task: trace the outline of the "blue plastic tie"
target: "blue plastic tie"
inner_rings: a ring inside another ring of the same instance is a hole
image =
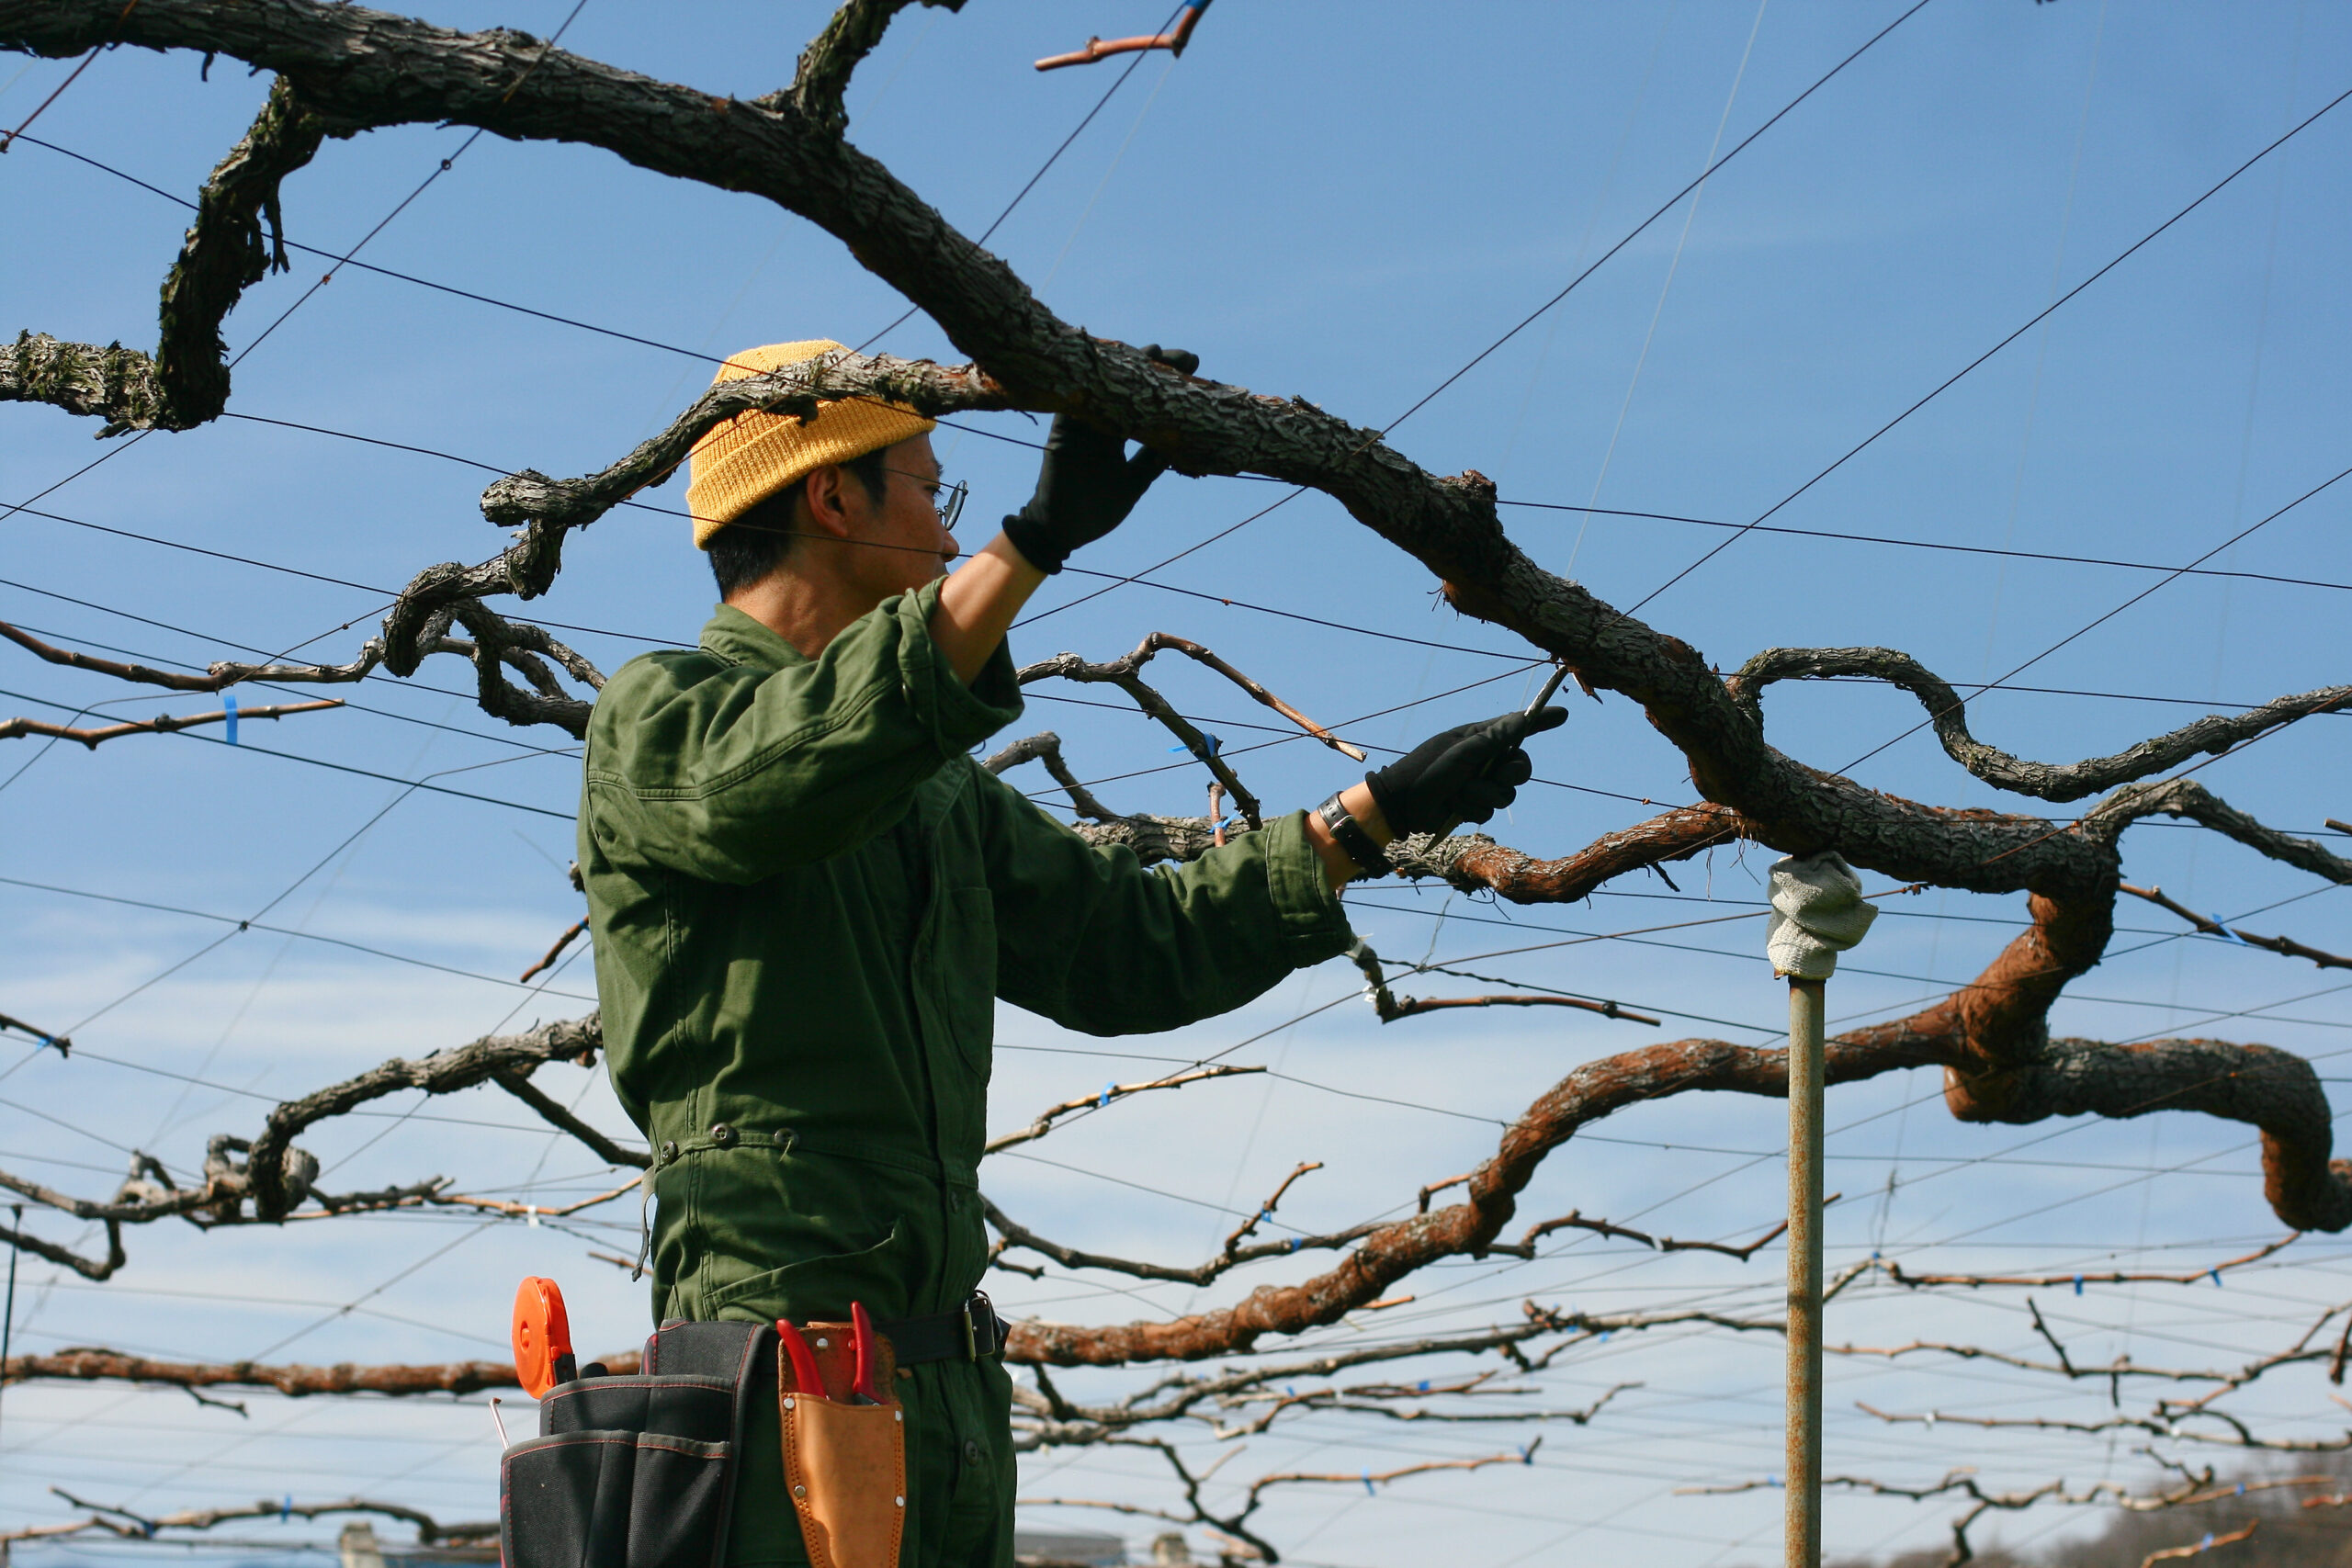
[[[1289,1239],[1288,1250],[1294,1253],[1298,1249],[1302,1238],[1295,1236]]]
[[[1363,1481],[1368,1495],[1376,1495],[1375,1489],[1368,1470],[1363,1472]]]
[[[1097,1102],[1098,1109],[1106,1107],[1116,1087],[1114,1081],[1107,1082]]]
[[[283,1500],[281,1509],[281,1523],[287,1522],[290,1519],[291,1508],[291,1499],[289,1492]]]
[[[1425,1379],[1420,1381],[1418,1385],[1418,1392],[1425,1394],[1430,1391],[1430,1382]]]
[[[1519,1450],[1523,1465],[1532,1466],[1532,1443],[1521,1446]]]
[[[2225,924],[2216,919],[2211,922],[2217,929],[2220,934],[2242,946],[2250,946],[2244,937]]]
[[[2245,1490],[2245,1484],[2242,1480],[2236,1483],[2235,1491],[2237,1495],[2244,1496]]]
[[[1767,1485],[1777,1490],[1783,1484],[1781,1480],[1778,1475],[1768,1477]]]
[[[2078,1273],[2073,1279],[2074,1294],[2078,1297],[2084,1293],[2084,1276]]]
[[[1599,1342],[1606,1343],[1614,1331],[1610,1329],[1602,1329],[1599,1335]]]
[[[2199,1544],[2199,1551],[2211,1550],[2215,1539],[2211,1531],[2206,1532]]]
[[[2218,1266],[2209,1270],[2209,1275],[2217,1288],[2221,1288],[2222,1282],[2218,1271]]]
[[[225,716],[224,738],[227,744],[233,746],[238,745],[238,709],[235,696],[223,692],[222,700]]]

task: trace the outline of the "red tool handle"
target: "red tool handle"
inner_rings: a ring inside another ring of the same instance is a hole
[[[854,1393],[865,1401],[877,1404],[882,1403],[875,1382],[878,1361],[876,1332],[870,1316],[861,1302],[852,1302],[852,1315],[854,1330]]]
[[[815,1355],[797,1328],[786,1319],[777,1319],[775,1326],[793,1373],[796,1392],[820,1399],[827,1397],[823,1382]]]

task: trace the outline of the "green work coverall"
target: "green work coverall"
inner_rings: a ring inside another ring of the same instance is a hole
[[[1296,968],[1341,953],[1351,933],[1297,813],[1183,866],[1144,869],[1125,849],[1097,850],[973,762],[967,751],[1022,712],[1011,660],[1002,648],[967,688],[927,631],[940,583],[887,600],[842,631],[813,662],[745,613],[722,605],[693,650],[655,652],[626,664],[599,695],[587,739],[578,852],[588,894],[609,1067],[621,1101],[655,1149],[650,1265],[655,1318],[843,1319],[854,1298],[879,1319],[954,1309],[981,1282],[988,1249],[977,1186],[998,997],[1090,1034],[1162,1031],[1234,1009]],[[907,1410],[910,1488],[903,1562],[1009,1564],[1013,1479],[1008,1373],[987,1360],[927,1363],[898,1382]],[[765,1422],[747,1445],[729,1556],[735,1564],[804,1563],[804,1545],[783,1488],[775,1403],[759,1400]]]

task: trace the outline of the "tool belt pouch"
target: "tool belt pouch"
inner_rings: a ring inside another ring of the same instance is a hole
[[[540,1403],[540,1435],[508,1448],[501,1466],[501,1557],[503,1568],[720,1568],[751,1398],[763,1396],[775,1344],[773,1326],[749,1322],[674,1323],[648,1339],[641,1375],[582,1379],[551,1388]]]
[[[810,1322],[802,1330],[813,1348],[825,1388],[797,1390],[786,1358],[779,1357],[779,1398],[786,1483],[813,1568],[897,1568],[905,1523],[907,1489],[904,1409],[895,1397],[895,1370],[887,1339],[881,1341],[875,1386],[882,1391],[883,1404],[847,1404],[853,1385],[853,1325]]]

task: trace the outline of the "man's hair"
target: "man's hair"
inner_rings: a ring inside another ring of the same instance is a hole
[[[805,494],[805,478],[754,504],[711,536],[706,551],[722,600],[756,584],[780,568],[789,557],[801,526],[800,500]],[[839,465],[855,477],[875,506],[882,504],[888,487],[888,472],[884,460],[888,448],[880,448]]]

